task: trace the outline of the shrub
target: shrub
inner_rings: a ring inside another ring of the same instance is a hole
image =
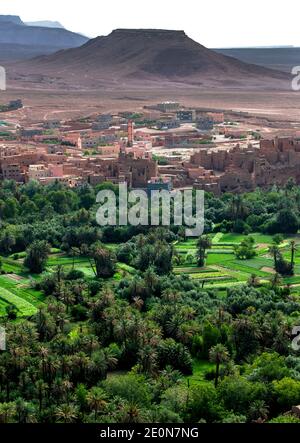
[[[66,279],[68,280],[72,280],[70,281],[82,279],[84,278],[84,274],[82,271],[74,269],[73,269],[67,274]]]

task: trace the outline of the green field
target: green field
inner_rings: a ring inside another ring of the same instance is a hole
[[[260,280],[261,284],[267,283],[274,273],[273,266],[273,260],[267,251],[272,242],[272,236],[260,234],[251,234],[255,241],[257,256],[250,260],[237,260],[234,251],[234,246],[238,245],[246,236],[241,234],[227,233],[211,234],[212,248],[207,251],[206,265],[202,268],[198,267],[196,261],[196,247],[197,239],[188,239],[184,241],[174,243],[175,249],[180,258],[180,265],[174,267],[174,274],[179,275],[189,275],[191,279],[200,281],[206,289],[217,289],[220,296],[224,295],[227,288],[245,284],[254,273]],[[24,252],[15,256],[14,254],[9,257],[2,258],[2,269],[6,275],[0,275],[0,316],[5,315],[7,305],[15,306],[20,317],[33,315],[45,299],[41,292],[32,289],[32,282],[41,277],[33,275],[29,275],[23,267]],[[53,272],[58,265],[63,266],[64,271],[67,272],[74,268],[83,272],[86,278],[94,278],[94,273],[88,258],[77,256],[73,257],[67,255],[58,249],[52,249],[47,264],[46,272]],[[136,269],[123,263],[117,263],[117,269],[112,281],[119,282],[123,277],[130,278],[137,273]],[[300,285],[300,248],[297,247],[295,257],[295,276],[283,278],[283,284]],[[291,239],[296,239],[298,243],[300,238],[286,236],[285,241],[279,246],[286,260],[290,259],[290,249],[289,244]],[[109,248],[116,249],[118,244],[108,244]]]
[[[14,306],[17,310],[18,317],[27,317],[35,314],[39,306],[43,304],[45,297],[42,292],[32,289],[32,283],[41,277],[29,274],[23,266],[24,253],[19,253],[16,259],[13,253],[10,257],[1,257],[3,275],[0,275],[0,317],[6,315],[6,308],[10,305]],[[58,249],[53,248],[50,255],[47,263],[46,272],[53,272],[58,265],[62,266],[64,271],[67,272],[74,268],[84,273],[85,277],[93,279],[95,276],[88,257],[72,257],[63,253]],[[116,268],[116,272],[112,280],[117,282],[126,276],[130,278],[137,272],[136,269],[123,263],[117,263]],[[110,243],[109,248],[114,249],[118,246]]]
[[[3,263],[2,270],[7,274],[3,275],[0,275],[0,316],[6,315],[6,307],[10,305],[16,308],[18,317],[26,317],[34,315],[37,311],[38,307],[43,304],[45,298],[42,293],[31,288],[32,283],[34,280],[33,276],[29,276],[25,271],[21,263],[17,262],[11,262],[12,259],[2,258]]]
[[[223,290],[231,286],[245,284],[254,273],[263,284],[269,281],[274,273],[273,269],[274,265],[273,260],[269,253],[269,248],[273,241],[273,236],[257,233],[251,234],[255,241],[255,246],[257,255],[253,259],[247,260],[238,260],[234,253],[234,247],[239,245],[247,236],[242,234],[228,233],[218,233],[211,236],[212,241],[212,245],[211,249],[207,251],[206,267],[201,269],[197,267],[196,258],[196,239],[190,239],[185,242],[176,243],[175,248],[183,261],[187,255],[194,257],[193,263],[185,263],[175,267],[174,272],[177,274],[188,274],[193,279],[197,279],[205,282],[205,288],[220,288]],[[295,276],[284,278],[282,283],[294,285],[300,284],[300,247],[296,249],[295,262]],[[279,246],[286,260],[290,260],[290,241],[295,240],[299,242],[298,236],[285,236],[283,243]]]
[[[16,308],[18,312],[18,316],[22,316],[20,317],[27,316],[25,317],[34,315],[37,311],[37,308],[30,303],[26,301],[26,300],[3,288],[1,288],[0,293],[0,299],[7,303],[8,304],[12,305]]]
[[[215,368],[214,364],[207,361],[199,360],[194,360],[193,365],[193,374],[194,375],[185,377],[186,381],[188,380],[189,385],[192,386],[206,383],[210,383],[212,382],[206,380],[205,378],[205,374]]]

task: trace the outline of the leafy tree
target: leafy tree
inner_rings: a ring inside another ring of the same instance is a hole
[[[284,238],[281,234],[277,234],[273,236],[273,243],[278,246],[279,245],[283,242]]]
[[[241,317],[234,321],[233,325],[232,336],[234,343],[236,351],[236,357],[237,361],[241,361],[250,355],[258,351],[259,347],[259,340],[261,336],[261,332],[259,324],[252,320],[246,317]]]
[[[203,384],[194,386],[190,389],[190,397],[187,403],[187,421],[191,423],[196,423],[201,420],[205,420],[207,422],[212,422],[220,420],[224,413],[224,411],[217,398],[217,393],[215,389],[212,385]]]
[[[192,361],[191,356],[188,350],[185,346],[180,343],[175,342],[175,340],[171,339],[166,339],[160,343],[157,350],[158,354],[158,359],[160,367],[163,368],[167,366],[170,366],[174,368],[187,375],[192,373]]]
[[[253,363],[248,370],[249,372],[249,378],[254,381],[259,381],[269,383],[275,380],[280,380],[285,377],[289,375],[290,372],[285,362],[285,358],[277,353],[270,353],[264,352],[260,356],[256,357]]]
[[[9,320],[16,320],[17,316],[17,310],[15,306],[13,305],[9,305],[5,308],[8,321]]]
[[[16,244],[16,238],[14,234],[11,230],[7,229],[0,235],[0,249],[4,254],[8,254],[11,253],[13,248]]]
[[[107,379],[103,384],[104,390],[110,395],[117,396],[130,403],[135,404],[140,407],[149,407],[151,402],[151,398],[152,394],[149,386],[146,382],[145,377],[141,375],[136,375],[130,372],[130,374],[118,376],[113,376]]]
[[[289,410],[293,406],[300,404],[300,381],[295,380],[289,377],[285,377],[280,380],[273,381],[273,389],[275,394],[277,398],[278,404],[285,410]]]
[[[50,248],[49,244],[45,241],[35,241],[27,248],[26,252],[26,256],[24,262],[24,266],[28,268],[32,272],[38,274],[42,273],[45,269],[49,253],[50,253]]]
[[[14,219],[17,215],[19,208],[18,202],[15,197],[11,197],[6,199],[4,208],[3,213],[4,218],[9,219]]]
[[[278,272],[277,272],[271,277],[270,282],[270,284],[272,289],[277,289],[280,285],[282,281],[282,280]]]
[[[129,265],[131,264],[134,256],[135,250],[134,245],[131,243],[127,243],[123,245],[121,245],[117,252],[117,257],[118,261],[125,263]]]
[[[278,232],[288,233],[289,234],[293,234],[297,233],[299,226],[299,221],[298,217],[293,210],[289,208],[290,209],[283,209],[279,212],[276,220],[276,224],[278,228]]]
[[[210,249],[212,244],[210,238],[207,236],[200,236],[197,243],[197,255],[198,265],[199,267],[203,267],[205,265],[205,261],[206,253],[207,249]]]
[[[260,383],[254,383],[249,381],[242,377],[238,376],[232,377],[227,377],[219,383],[218,388],[218,396],[220,400],[224,402],[224,406],[228,411],[232,411],[236,414],[247,415],[250,407],[253,402],[259,400],[264,400],[267,396],[267,388],[264,384]]]
[[[246,237],[241,243],[239,246],[235,246],[234,249],[235,254],[238,259],[243,260],[250,259],[254,257],[255,257],[256,253],[255,248],[255,242],[253,238],[254,237]]]
[[[115,257],[112,251],[106,248],[100,243],[96,243],[91,247],[90,252],[91,257],[94,263],[95,264],[91,266],[97,278],[109,278],[113,276],[115,272]]]
[[[289,423],[300,423],[300,419],[298,417],[288,414],[283,414],[285,415],[280,415],[268,421],[268,423],[284,423],[282,424]]]

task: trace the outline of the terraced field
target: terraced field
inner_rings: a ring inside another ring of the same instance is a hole
[[[6,275],[0,276],[0,315],[4,315],[6,306],[11,305],[17,309],[17,313],[18,317],[25,317],[34,315],[37,311],[38,307],[43,304],[44,297],[41,292],[34,290],[30,288],[30,280],[21,278],[22,279],[15,279],[15,277],[19,277],[15,274]]]
[[[220,295],[225,294],[226,289],[230,287],[245,284],[254,273],[263,285],[268,283],[274,273],[273,266],[273,260],[268,251],[273,240],[272,236],[260,234],[250,234],[255,240],[257,256],[250,260],[237,260],[233,249],[244,239],[246,235],[230,233],[226,234],[218,233],[211,236],[212,246],[207,255],[206,266],[202,268],[198,267],[196,261],[196,247],[197,239],[189,239],[184,242],[176,242],[174,246],[181,264],[174,267],[174,273],[178,275],[183,274],[189,275],[192,279],[200,281],[205,289],[217,289]],[[44,295],[40,292],[32,289],[32,282],[41,277],[27,274],[23,267],[24,252],[14,256],[2,259],[2,269],[6,275],[0,275],[0,316],[6,315],[7,306],[12,305],[17,309],[18,317],[30,316],[35,314],[44,301]],[[83,272],[86,277],[95,278],[89,259],[85,257],[69,256],[57,249],[53,249],[49,258],[46,272],[52,272],[57,265],[62,265],[66,272],[74,268]],[[286,236],[284,242],[279,246],[285,259],[290,259],[290,240],[296,240],[295,267],[295,276],[282,279],[284,284],[289,284],[296,287],[300,284],[300,236],[290,237]],[[123,263],[117,263],[117,271],[113,278],[116,282],[125,277],[130,278],[137,272],[134,268]],[[112,249],[116,249],[119,245],[108,245]]]
[[[274,265],[272,257],[268,253],[269,247],[273,241],[273,236],[256,233],[251,235],[255,241],[257,256],[250,260],[238,260],[234,253],[234,247],[238,245],[245,239],[245,235],[232,233],[218,233],[211,237],[212,243],[212,248],[208,251],[205,268],[197,268],[196,261],[196,239],[190,239],[185,242],[174,244],[177,252],[183,261],[186,255],[188,263],[175,267],[175,273],[178,274],[184,273],[189,274],[191,278],[200,280],[206,288],[212,288],[225,289],[232,286],[241,285],[247,282],[253,273],[257,276],[262,284],[267,283],[271,278],[274,273],[273,267]],[[282,283],[294,285],[300,284],[300,237],[296,236],[286,236],[283,243],[279,247],[287,260],[290,260],[290,241],[295,240],[299,245],[299,249],[296,250],[296,257],[295,276],[284,278]]]
[[[0,317],[6,315],[6,308],[10,305],[16,308],[18,317],[29,317],[35,314],[39,306],[43,305],[45,297],[41,292],[32,289],[32,283],[41,276],[31,275],[23,268],[24,253],[21,253],[16,256],[2,257],[2,270],[6,274],[0,275]],[[85,257],[74,257],[68,256],[57,249],[52,249],[47,264],[46,272],[52,272],[58,265],[62,265],[65,272],[67,272],[74,268],[83,272],[86,277],[94,278],[94,274],[89,259]],[[137,273],[134,268],[123,263],[117,263],[117,270],[112,280],[119,281],[125,276],[129,277]],[[118,245],[109,245],[111,249],[115,249]]]

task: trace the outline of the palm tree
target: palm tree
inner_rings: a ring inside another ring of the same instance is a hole
[[[145,293],[147,290],[144,280],[140,277],[135,275],[131,281],[129,288],[130,295],[132,300],[135,298],[140,297],[142,300],[145,296]]]
[[[205,264],[205,260],[206,250],[211,248],[212,243],[211,242],[210,238],[207,236],[200,236],[197,243],[197,253],[198,265],[199,267],[203,267]]]
[[[39,406],[39,412],[43,411],[42,410],[42,407],[43,403],[44,395],[48,387],[48,385],[42,380],[38,380],[35,385],[38,394]]]
[[[111,370],[115,368],[116,367],[118,363],[118,359],[116,357],[116,353],[111,348],[107,348],[103,350],[107,367]]]
[[[173,304],[177,302],[179,300],[180,296],[180,294],[175,290],[171,288],[167,288],[169,289],[164,290],[162,294],[162,300],[165,302]]]
[[[26,402],[21,398],[16,399],[16,413],[18,417],[18,423],[30,423],[35,422],[36,417],[35,416],[35,410],[33,404]]]
[[[166,378],[168,379],[173,383],[171,384],[175,384],[182,378],[182,374],[178,370],[174,370],[173,366],[167,365],[164,370],[161,371],[161,376]]]
[[[91,248],[90,252],[90,256],[91,260],[90,261],[92,269],[94,273],[97,278],[108,278],[113,276],[115,272],[115,257],[112,251],[106,248],[99,242],[94,244]]]
[[[69,401],[71,390],[73,386],[73,385],[68,379],[64,379],[61,384],[61,388],[63,393],[64,393],[66,399],[66,403],[69,404]]]
[[[57,281],[57,293],[59,297],[61,293],[61,286],[63,274],[63,266],[61,265],[59,265],[56,267],[55,274]]]
[[[159,281],[157,274],[155,272],[153,267],[149,267],[145,272],[143,276],[144,281],[146,285],[147,290],[152,294],[153,294],[157,285]]]
[[[43,341],[46,339],[50,338],[54,335],[55,329],[55,325],[52,317],[45,309],[41,308],[39,308],[39,310],[35,317],[35,321],[40,340]]]
[[[93,387],[89,392],[87,396],[87,401],[89,406],[93,411],[94,409],[95,417],[95,421],[97,418],[98,412],[103,410],[106,408],[107,404],[107,397],[105,393],[101,388],[97,387]]]
[[[129,402],[123,406],[122,409],[122,415],[120,421],[122,423],[140,423],[143,421],[143,417],[141,409],[134,403],[129,403]]]
[[[254,401],[250,406],[249,411],[249,415],[253,423],[260,423],[265,422],[265,421],[268,417],[269,411],[268,407],[263,400],[254,400]]]
[[[274,262],[274,266],[275,270],[277,269],[277,265],[278,261],[279,250],[278,246],[274,244],[275,245],[273,245],[269,248],[269,252],[272,256],[273,254]]]
[[[233,195],[231,201],[229,210],[229,214],[232,221],[236,221],[238,219],[243,219],[247,213],[248,212],[244,202],[243,197],[239,194],[237,195]]]
[[[257,287],[259,285],[260,281],[258,277],[257,278],[256,274],[251,274],[250,278],[248,280],[248,285],[253,287]]]
[[[86,283],[82,280],[77,280],[73,282],[71,282],[71,284],[69,286],[70,289],[75,298],[75,303],[77,304],[81,304],[83,301],[83,296],[84,292],[87,288],[87,287]]]
[[[279,273],[276,272],[271,278],[270,281],[272,290],[273,289],[279,288],[277,287],[280,286],[281,282],[281,278]]]
[[[220,344],[217,344],[217,345],[211,348],[209,352],[209,359],[211,362],[216,364],[215,379],[215,386],[216,388],[218,384],[219,374],[220,364],[225,362],[229,360],[229,354],[227,349],[224,345]]]
[[[46,360],[49,356],[49,349],[44,346],[41,346],[39,350],[39,353],[41,357],[40,366],[41,364],[43,378],[45,378],[46,370]]]
[[[69,288],[65,285],[64,285],[61,292],[61,298],[64,303],[67,307],[67,314],[69,311],[69,307],[73,305],[75,302],[75,297],[74,295]]]
[[[4,403],[0,404],[0,423],[9,423],[13,417],[16,411],[15,410],[15,403],[13,402],[7,402],[9,403]]]
[[[73,373],[77,374],[80,380],[84,379],[86,372],[87,369],[90,363],[90,359],[84,352],[80,352],[72,356],[72,360],[73,366],[72,364]]]
[[[73,362],[72,361],[72,357],[67,355],[62,354],[59,360],[60,367],[60,371],[63,377],[68,374],[69,374],[69,371],[72,366]]]
[[[84,347],[85,353],[91,356],[93,352],[97,351],[100,347],[99,342],[96,336],[89,334],[90,335],[85,335],[81,337],[81,342]]]
[[[44,370],[45,368],[44,381],[46,381],[49,385],[50,388],[52,383],[55,377],[58,367],[58,361],[56,357],[52,355],[49,355],[44,361]]]
[[[56,409],[56,413],[55,414],[59,421],[63,423],[74,423],[77,419],[78,414],[78,410],[76,406],[72,405],[64,404],[62,405]]]
[[[183,241],[185,242],[187,237],[186,236],[186,229],[182,226],[180,227],[179,227],[177,235],[178,235],[178,238],[179,236],[182,240]]]
[[[180,339],[182,334],[182,330],[181,329],[186,320],[185,319],[182,315],[182,312],[177,312],[167,321],[166,326],[166,331],[169,335],[169,336],[174,338],[176,339]]]
[[[135,307],[138,311],[142,311],[141,310],[144,304],[144,301],[138,296],[136,297],[134,297],[132,301],[133,301],[133,303],[134,309]]]
[[[157,367],[157,361],[158,355],[155,349],[155,348],[148,344],[148,345],[144,346],[139,350],[138,355],[138,361],[141,366],[142,370],[143,373],[150,374],[150,375],[154,374]]]

